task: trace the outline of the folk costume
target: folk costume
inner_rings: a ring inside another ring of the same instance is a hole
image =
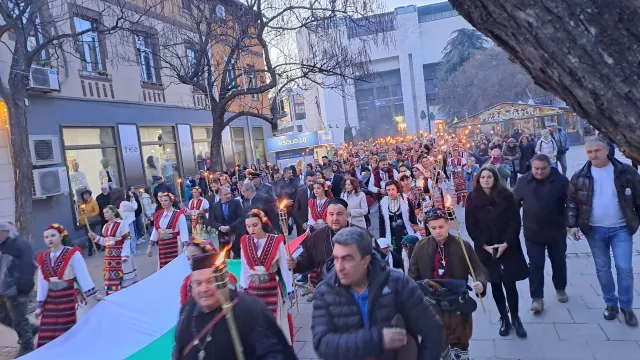
[[[398,172],[392,167],[388,167],[386,171],[380,168],[376,168],[373,172],[374,179],[373,183],[369,181],[369,190],[375,194],[379,194],[385,187],[386,182],[392,180],[398,180],[399,176]]]
[[[453,180],[454,191],[456,195],[456,204],[460,205],[460,204],[464,205],[466,202],[467,192],[467,188],[465,178],[465,172],[464,168],[466,167],[465,152],[463,151],[458,151],[454,146],[454,151],[452,151],[451,157],[449,163],[451,168],[451,172]]]
[[[293,293],[293,276],[287,265],[287,255],[284,236],[280,235],[267,234],[264,239],[257,239],[250,235],[244,235],[241,239],[241,264],[240,287],[250,295],[255,296],[262,301],[273,314],[290,345],[293,338],[293,329],[292,316],[285,310],[286,294],[291,300]]]
[[[180,254],[181,247],[185,247],[189,238],[188,227],[185,216],[184,210],[173,209],[167,210],[161,209],[156,212],[154,216],[154,228],[150,238],[150,246],[158,245],[159,262],[158,269],[162,268],[170,262]],[[174,201],[175,199],[172,194],[170,197]]]
[[[393,200],[389,196],[385,196],[380,203],[380,237],[385,238],[390,240],[394,251],[400,256],[402,255],[402,248],[401,243],[403,238],[407,235],[414,235],[415,231],[411,225],[418,222],[415,215],[415,209],[410,206],[407,200],[400,196]]]
[[[171,360],[195,360],[214,359],[234,360],[238,359],[234,349],[229,323],[221,307],[207,311],[200,306],[193,297],[181,308],[179,321],[176,328],[175,343]],[[233,313],[238,336],[245,360],[265,360],[269,359],[290,360],[295,360],[296,357],[292,348],[274,319],[272,313],[257,298],[229,289],[229,299]],[[205,254],[193,258],[193,271],[208,269],[214,266],[215,254]]]
[[[455,236],[450,235],[443,243],[438,242],[432,235],[418,242],[411,257],[408,275],[415,280],[434,280],[438,281],[446,280],[438,283],[451,285],[450,289],[460,285],[464,294],[468,292],[466,284],[470,276],[470,270],[460,242]],[[447,338],[447,342],[455,359],[469,359],[468,349],[473,327],[472,315],[468,312],[469,308],[455,309],[456,303],[453,308],[439,306],[440,302],[436,301],[434,307],[443,324]],[[479,295],[483,298],[486,294],[486,289],[488,278],[487,274],[471,244],[464,240],[464,245],[474,271],[477,281],[481,282],[485,290]]]
[[[103,269],[105,290],[107,296],[133,284],[137,281],[137,270],[131,253],[130,238],[128,228],[121,219],[113,222],[109,222],[102,228],[102,236],[97,236],[94,242],[99,244],[105,246],[104,265]]]
[[[88,299],[95,301],[96,290],[80,248],[64,246],[54,252],[50,250],[39,253],[36,259],[38,267],[37,296],[38,307],[41,311],[41,317],[37,343],[38,348],[57,338],[74,326],[77,320],[76,307],[78,302],[84,302]],[[47,228],[57,230],[63,238],[68,237],[66,230],[60,225],[52,224]]]
[[[188,209],[188,213],[191,217],[192,234],[197,234],[197,229],[198,223],[197,218],[199,214],[204,214],[206,218],[208,218],[209,212],[209,201],[200,196],[198,198],[194,198],[189,201]],[[200,195],[201,193],[200,187],[192,187],[192,193],[198,192]]]
[[[309,214],[307,224],[308,228],[312,226],[317,229],[326,226],[326,221],[327,211],[329,199],[331,197],[330,184],[321,179],[316,181],[314,185],[318,184],[322,186],[326,196],[324,199],[320,200],[313,196],[313,198],[308,200]],[[325,223],[321,225],[316,223],[321,220]]]

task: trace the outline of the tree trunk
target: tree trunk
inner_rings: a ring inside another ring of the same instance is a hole
[[[640,8],[637,2],[632,0],[603,1],[589,0],[449,0],[455,9],[476,28],[500,46],[531,75],[537,85],[563,99],[572,109],[597,129],[604,132],[614,143],[626,150],[628,156],[640,162],[640,131],[637,118],[640,113],[640,68],[637,61],[640,57],[640,28],[636,25],[640,15]]]
[[[212,112],[211,110],[213,124],[212,129],[211,141],[210,148],[210,163],[209,170],[213,172],[216,171],[222,171],[224,162],[222,155],[222,133],[224,129],[224,115],[219,116],[218,111],[214,110],[212,106]]]
[[[12,71],[9,77],[8,84],[11,94],[10,98],[7,102],[9,114],[9,124],[11,148],[11,155],[14,175],[15,187],[15,221],[16,225],[19,229],[22,239],[32,243],[32,228],[33,224],[32,219],[32,190],[33,180],[32,165],[30,156],[25,99],[29,79],[25,74],[22,67],[18,73],[12,65]]]

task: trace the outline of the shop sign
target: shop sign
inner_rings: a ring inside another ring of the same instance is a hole
[[[314,132],[308,132],[306,133],[294,134],[286,136],[267,138],[267,151],[271,152],[275,152],[309,147],[313,147],[319,145],[318,137],[318,133]]]
[[[318,137],[319,143],[320,145],[329,144],[333,144],[334,142],[334,138],[333,133],[334,132],[326,130],[328,131],[318,131]]]
[[[483,124],[498,123],[510,120],[519,120],[537,117],[549,116],[563,113],[564,112],[561,108],[522,104],[504,103],[469,117],[468,122],[470,124],[478,123]]]
[[[132,124],[118,124],[118,130],[125,177],[125,183],[131,186],[138,185],[146,183],[145,176],[143,169],[139,143],[138,132],[137,126]]]
[[[276,160],[280,161],[281,160],[286,160],[293,159],[302,158],[308,153],[306,149],[293,149],[295,150],[280,151],[276,153]]]
[[[184,175],[188,176],[192,174],[195,174],[196,170],[195,155],[193,149],[193,142],[191,133],[191,129],[190,125],[184,124],[176,124],[177,132],[180,149],[181,158],[181,162],[183,167]]]

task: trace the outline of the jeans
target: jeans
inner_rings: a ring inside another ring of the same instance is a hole
[[[129,237],[131,253],[135,254],[137,253],[136,242],[137,238],[136,237],[136,232],[135,221],[134,221],[129,224],[129,229],[130,239]]]
[[[512,170],[511,173],[511,175],[509,179],[510,184],[511,188],[513,188],[515,187],[518,176],[518,172],[517,172],[514,170]]]
[[[567,170],[566,153],[562,154],[557,154],[557,160],[561,166],[562,168],[562,173],[565,177],[566,176]]]
[[[633,299],[633,283],[632,250],[633,243],[632,236],[628,231],[626,226],[616,227],[603,227],[591,226],[590,234],[587,238],[594,260],[598,280],[600,284],[604,300],[607,306],[619,306],[623,309],[628,310],[632,309]],[[611,261],[610,250],[612,250],[617,273],[618,291],[618,296],[616,296],[615,285],[611,269]]]
[[[34,348],[33,340],[34,326],[28,321],[27,314],[30,299],[28,294],[24,295],[0,298],[0,323],[13,329],[17,334],[19,343],[21,348],[31,350]]]
[[[552,266],[552,281],[556,290],[565,290],[567,283],[567,276],[566,253],[567,247],[566,234],[563,230],[558,236],[553,238],[552,242],[548,243],[537,243],[525,241],[527,253],[529,260],[530,275],[529,279],[530,289],[530,295],[532,299],[540,299],[544,298],[544,279],[545,257],[545,248]]]

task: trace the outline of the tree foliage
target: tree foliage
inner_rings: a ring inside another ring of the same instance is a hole
[[[439,111],[445,113],[450,117],[457,116],[458,118],[473,114],[503,102],[526,102],[530,100],[545,95],[543,91],[535,85],[529,75],[519,66],[513,63],[502,49],[493,46],[484,51],[477,52],[459,69],[439,85],[439,94],[441,106]]]
[[[443,54],[441,61],[442,78],[446,79],[457,71],[478,51],[482,51],[486,49],[488,44],[488,41],[481,33],[474,29],[462,28],[452,32],[452,36],[448,41],[442,52]]]

